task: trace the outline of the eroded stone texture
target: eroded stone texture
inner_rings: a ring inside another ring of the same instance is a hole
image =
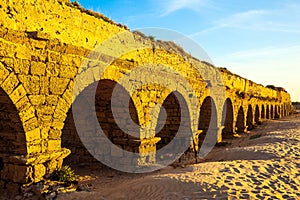
[[[65,0],[9,0],[0,2],[0,155],[0,186],[9,187],[12,182],[20,184],[38,182],[60,167],[65,157],[71,153],[76,161],[84,160],[91,163],[93,159],[81,144],[72,121],[71,107],[77,95],[99,80],[103,85],[99,84],[96,99],[87,98],[88,102],[95,102],[97,119],[108,138],[123,150],[140,153],[139,165],[156,162],[156,150],[168,144],[174,136],[179,123],[184,122],[183,126],[192,137],[176,141],[177,146],[190,141],[191,151],[197,150],[207,132],[209,123],[216,134],[218,142],[222,141],[222,133],[230,136],[237,132],[242,132],[266,119],[280,118],[290,114],[292,110],[289,94],[281,88],[265,87],[220,68],[216,69],[207,63],[196,60],[171,43],[156,42],[139,34],[133,34],[124,27],[113,23],[103,16],[86,11]],[[116,84],[122,85],[124,91],[122,99],[130,93],[131,99],[128,105],[120,103],[117,107],[121,120],[132,120],[139,127],[138,136],[132,137],[120,130],[111,114],[110,105],[111,91]],[[110,149],[104,143],[94,150],[96,154],[104,152],[108,159],[121,159],[122,155]],[[189,112],[182,116],[179,111],[178,99],[174,98],[175,93],[180,93],[179,97]],[[162,106],[166,109],[167,118],[165,126],[160,121]],[[224,91],[224,101],[218,100],[218,91]],[[123,114],[128,107],[131,119]],[[216,120],[211,125],[210,116],[216,116]],[[223,84],[217,84],[218,72]],[[96,51],[91,51],[100,44],[104,46]],[[211,90],[212,86],[219,88],[214,94]],[[225,104],[229,105],[225,115],[223,108]],[[98,67],[108,67],[102,73]],[[222,116],[226,116],[226,119],[222,125]],[[76,77],[82,77],[79,82]],[[161,80],[166,85],[160,85]],[[160,132],[158,126],[163,126]],[[91,127],[91,132],[96,130]]]

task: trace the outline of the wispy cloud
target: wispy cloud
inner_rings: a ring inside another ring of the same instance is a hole
[[[201,34],[225,28],[236,28],[247,29],[257,22],[261,19],[263,15],[267,15],[270,12],[267,10],[251,10],[249,11],[237,13],[225,18],[213,22],[213,26],[190,35],[188,36],[193,37],[194,37]]]
[[[286,55],[290,55],[291,57],[291,52],[293,52],[300,55],[300,43],[299,45],[281,46],[275,46],[267,47],[259,49],[255,49],[240,51],[232,53],[225,55],[225,57],[235,60],[241,60],[250,59],[255,60],[253,59],[263,58],[265,59],[270,57],[275,58],[279,56]]]
[[[233,14],[227,17],[218,20],[213,22],[211,27],[205,29],[190,35],[190,37],[194,37],[198,35],[226,28],[240,29],[244,30],[259,31],[277,32],[296,33],[300,33],[300,24],[299,20],[300,16],[299,10],[300,8],[300,4],[295,4],[292,6],[290,5],[286,5],[279,9],[261,10],[251,10],[243,12]]]
[[[169,0],[165,1],[162,1],[163,13],[161,14],[162,18],[164,16],[166,16],[172,13],[182,9],[188,9],[192,10],[197,11],[207,3],[205,0]]]

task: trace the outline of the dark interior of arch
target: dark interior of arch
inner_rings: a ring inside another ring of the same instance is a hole
[[[213,101],[211,97],[206,97],[203,102],[200,109],[199,121],[198,126],[198,130],[202,130],[203,131],[199,136],[199,149],[202,145],[204,140],[209,129],[213,131],[217,131],[217,115],[215,103]]]
[[[11,100],[10,99],[8,95],[0,88],[0,155],[6,154],[15,155],[26,154],[26,142],[25,135],[22,123],[20,119],[18,111]]]
[[[256,105],[255,110],[255,118],[254,119],[256,124],[260,124],[260,119],[259,121],[260,114],[259,107],[260,106]]]
[[[270,119],[270,114],[269,105],[267,105],[266,108],[266,118],[269,119]]]
[[[228,97],[228,100],[227,98],[223,107],[223,116],[222,123],[224,126],[223,130],[222,131],[222,137],[225,138],[229,138],[233,136],[233,123],[234,119],[233,112],[233,108],[231,100]]]
[[[275,118],[274,117],[274,109],[273,105],[271,105],[270,116],[271,119]]]
[[[253,112],[252,107],[250,104],[248,107],[247,116],[246,120],[247,130],[250,130],[254,128],[253,123]]]
[[[120,120],[128,124],[133,123],[138,126],[138,118],[136,109],[133,102],[128,93],[124,88],[115,82],[110,80],[101,80],[87,87],[79,96],[82,97],[80,106],[76,106],[76,108],[82,109],[81,114],[85,119],[85,125],[88,129],[85,134],[89,135],[97,134],[98,129],[97,125],[100,125],[106,137],[114,144],[127,151],[134,152],[138,152],[139,143],[135,142],[140,139],[127,133],[128,130],[123,131],[116,122],[112,112],[111,103],[112,95],[113,91],[116,86],[120,89],[117,95],[117,105],[113,105],[116,107],[117,115],[124,117]],[[88,163],[98,162],[91,154],[91,149],[93,154],[103,154],[107,155],[111,154],[110,147],[106,143],[94,145],[93,142],[93,138],[91,138],[91,144],[89,146],[89,152],[83,144],[76,130],[76,129],[73,117],[72,107],[67,114],[67,117],[65,121],[65,125],[62,131],[62,146],[71,150],[71,154],[63,161],[67,164],[75,164],[79,162]],[[95,125],[85,111],[85,110],[90,108],[94,102],[98,122]],[[97,87],[96,91],[95,100],[90,96],[93,87]],[[130,116],[122,113],[129,112]],[[78,96],[73,105],[77,103]],[[129,102],[124,99],[130,98]],[[75,124],[80,125],[81,121]],[[134,129],[137,133],[139,130]]]
[[[238,111],[236,126],[236,129],[237,133],[243,133],[245,129],[244,120],[245,120],[243,108],[241,105]]]
[[[262,105],[261,112],[261,119],[264,119],[265,117],[265,109],[264,105]]]
[[[184,99],[181,94],[175,91],[175,92],[170,93],[163,103],[160,111],[155,132],[156,132],[156,137],[160,137],[161,139],[156,145],[156,149],[159,150],[167,145],[173,140],[175,136],[179,137],[173,144],[181,145],[180,142],[185,142],[189,139],[186,137],[191,137],[190,118],[188,108],[186,103]],[[177,135],[178,131],[184,132],[184,134]],[[184,137],[181,140],[180,137]]]
[[[18,111],[9,97],[4,90],[0,88],[0,172],[3,168],[5,163],[8,159],[9,156],[18,155],[18,156],[26,154],[26,140],[24,131],[22,123],[20,119]],[[1,172],[0,175],[1,177]]]

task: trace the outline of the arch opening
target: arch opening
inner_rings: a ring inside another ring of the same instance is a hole
[[[25,134],[21,120],[19,116],[19,113],[17,109],[9,97],[5,92],[4,90],[0,88],[0,155],[6,154],[13,155],[21,155],[26,154],[27,149],[26,146],[26,141]]]
[[[247,130],[252,130],[254,128],[253,121],[253,112],[252,107],[250,104],[248,107],[246,122]]]
[[[270,114],[269,105],[267,105],[266,108],[266,119],[270,119]]]
[[[0,87],[0,179],[5,181],[12,181],[10,180],[5,180],[7,177],[2,172],[5,167],[7,162],[9,161],[9,157],[13,156],[17,156],[26,155],[27,151],[26,140],[22,122],[20,118],[19,113],[17,109],[5,91]],[[1,178],[1,174],[4,175]]]
[[[236,126],[236,129],[237,133],[244,133],[245,129],[245,125],[244,123],[245,119],[244,115],[244,111],[242,106],[241,105],[238,111]]]
[[[233,137],[233,132],[234,134],[233,127],[233,120],[234,122],[233,110],[232,101],[228,98],[227,98],[224,104],[223,108],[223,112],[222,125],[224,125],[224,127],[222,131],[222,137],[225,138],[229,138]]]
[[[140,138],[127,134],[128,130],[121,129],[118,125],[112,111],[112,98],[113,90],[118,86],[118,105],[113,104],[116,107],[118,119],[121,115],[121,120],[129,125],[133,122],[138,126],[139,123],[137,111],[134,104],[127,91],[120,85],[114,81],[106,79],[94,83],[89,86],[79,95],[84,102],[78,106],[82,115],[85,115],[85,109],[89,109],[92,103],[94,104],[98,122],[94,124],[90,116],[83,116],[87,120],[83,123],[88,123],[88,131],[85,133],[88,137],[97,134],[97,126],[99,125],[106,136],[113,144],[127,151],[134,152],[138,152],[139,144],[138,142]],[[78,163],[86,164],[89,163],[98,163],[97,159],[95,159],[89,151],[93,150],[92,154],[97,154],[98,151],[100,155],[107,154],[107,155],[112,154],[109,144],[103,143],[103,145],[93,146],[92,136],[91,139],[91,143],[88,150],[83,144],[77,132],[73,117],[72,108],[70,108],[67,114],[67,117],[65,121],[65,125],[62,131],[62,146],[71,150],[71,154],[66,158],[64,160],[65,164],[74,165]],[[89,97],[90,90],[96,86],[96,94],[94,100]],[[135,129],[134,131],[139,133],[139,129]],[[78,96],[73,104],[77,103]],[[129,102],[125,100],[130,98]],[[129,117],[127,114],[129,108]]]
[[[271,105],[270,114],[270,118],[273,119],[274,119],[274,109],[273,105]]]
[[[190,148],[191,140],[192,136],[190,116],[188,106],[183,96],[177,91],[172,91],[167,97],[164,101],[161,107],[157,122],[155,131],[156,135],[155,136],[162,139],[156,144],[157,155],[157,159],[164,159],[161,157],[169,158],[173,158],[170,153],[181,149],[184,153],[173,162],[181,162],[185,160],[189,160],[190,154],[192,152]]]
[[[260,114],[259,107],[260,106],[256,105],[255,110],[255,124],[260,125],[261,124],[260,119]]]
[[[212,130],[210,134],[213,134],[216,130],[216,133],[218,128],[217,125],[217,115],[216,106],[212,98],[210,97],[206,97],[203,102],[200,108],[200,113],[199,117],[198,130],[202,130],[202,131],[201,135],[200,133],[198,138],[199,144],[198,142],[199,149],[200,149],[208,132],[209,129]]]
[[[3,170],[4,164],[3,160],[0,156],[0,172]],[[0,177],[1,179],[1,175]]]
[[[182,120],[181,116],[186,119],[190,117],[188,116],[182,116],[180,104],[178,98],[177,98],[180,94],[177,92],[171,92],[164,101],[161,107],[157,122],[155,133],[156,133],[156,137],[160,137],[161,139],[156,145],[156,149],[158,150],[169,144],[173,139],[176,135],[178,131]]]
[[[262,105],[261,112],[261,119],[265,119],[265,107],[266,106]]]

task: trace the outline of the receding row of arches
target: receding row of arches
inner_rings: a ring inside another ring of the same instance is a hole
[[[127,91],[117,83],[111,80],[102,80],[97,82],[96,97],[94,101],[90,101],[88,95],[85,97],[87,101],[83,105],[82,110],[91,108],[90,102],[94,102],[98,121],[107,138],[113,143],[126,151],[139,152],[139,143],[136,142],[139,138],[130,134],[132,127],[139,127],[138,112],[134,104]],[[231,138],[235,132],[240,133],[253,128],[264,119],[270,119],[282,117],[288,114],[285,105],[266,104],[251,106],[253,105],[243,106],[238,106],[234,105],[230,98],[227,98],[223,106],[223,116],[222,123],[224,126],[222,130],[222,138]],[[191,122],[188,109],[186,104],[181,105],[178,100],[184,101],[183,96],[177,92],[172,92],[167,97],[163,103],[160,111],[156,128],[156,137],[162,138],[156,145],[156,149],[160,149],[169,144],[176,135],[181,125],[184,124],[184,131],[189,132],[192,137]],[[0,127],[0,154],[8,153],[13,154],[22,154],[26,153],[26,142],[21,122],[18,116],[18,112],[6,93],[1,88],[0,93],[0,100],[1,104],[0,111],[1,122]],[[88,151],[82,143],[77,133],[73,118],[72,109],[70,108],[65,121],[65,125],[62,131],[62,146],[70,149],[72,153],[66,160],[67,163],[90,162],[96,161],[90,153],[96,153]],[[198,125],[198,129],[203,131],[198,137],[200,147],[209,130],[218,130],[217,109],[214,100],[209,96],[204,99],[199,111]],[[130,127],[125,131],[119,127],[114,117],[111,107],[111,101],[113,90],[116,86],[120,86],[118,108],[118,113],[122,116],[122,120]],[[96,128],[91,125],[86,133],[88,135],[93,132],[97,132]],[[0,156],[0,171],[3,167],[3,157]],[[129,115],[122,115],[129,107]],[[101,151],[109,151],[103,145]],[[185,107],[186,112],[180,112]],[[87,121],[91,116],[86,116]],[[89,90],[90,86],[84,90]],[[85,95],[84,91],[81,95]],[[129,102],[125,100],[129,98]],[[136,132],[140,130],[133,130]]]
[[[280,116],[280,107],[276,105],[256,105],[253,108],[252,105],[235,107],[230,98],[227,98],[223,107],[223,117],[222,122],[223,126],[222,133],[222,138],[229,138],[233,137],[234,133],[241,133],[253,129],[256,125],[260,124],[262,119],[271,119]],[[139,140],[118,127],[111,110],[111,100],[112,92],[117,83],[110,80],[101,80],[98,84],[96,95],[96,111],[99,123],[107,136],[114,144],[125,150],[134,152],[138,152],[138,147],[128,143],[134,139]],[[156,136],[162,139],[156,145],[156,149],[158,150],[169,144],[176,135],[181,125],[185,124],[185,129],[192,137],[192,131],[190,127],[189,113],[181,113],[182,107],[187,105],[180,105],[179,99],[184,100],[180,93],[176,92],[172,92],[167,97],[163,103],[158,118],[157,125],[155,130]],[[90,163],[93,159],[81,143],[80,145],[80,140],[76,133],[76,129],[73,123],[71,110],[69,111],[62,137],[62,146],[71,149],[72,152],[76,152],[73,157],[73,161],[77,162],[83,159]],[[217,113],[217,109],[213,99],[209,96],[204,99],[199,111],[198,130],[202,131],[198,139],[200,147],[209,129],[212,130],[218,130]],[[132,121],[139,126],[138,113],[131,98],[129,102],[123,102],[121,97],[120,109],[129,108],[130,112],[130,117],[124,117],[123,120],[128,122]],[[124,87],[121,91],[121,96],[129,96]],[[67,160],[72,160],[72,154]]]

